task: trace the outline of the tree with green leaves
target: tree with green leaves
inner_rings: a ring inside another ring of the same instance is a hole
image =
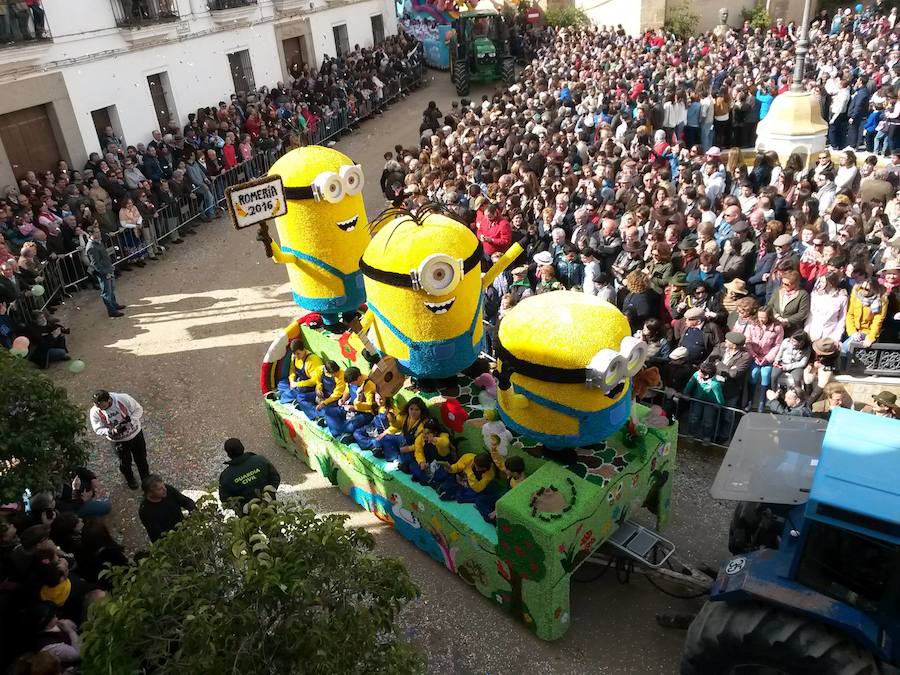
[[[419,594],[401,560],[373,555],[374,538],[363,529],[345,527],[346,515],[319,516],[297,504],[277,501],[268,492],[263,499],[250,502],[241,517],[224,518],[214,500],[205,496],[187,519],[149,548],[149,555],[129,567],[117,568],[108,573],[112,586],[110,598],[94,606],[83,629],[83,671],[89,673],[175,675],[202,673],[254,675],[291,674],[419,673],[424,670],[423,658],[414,647],[402,640],[394,623],[402,607]]]
[[[497,569],[511,586],[512,591],[510,600],[509,611],[515,616],[524,620],[531,625],[524,617],[525,610],[522,595],[522,580],[541,581],[546,574],[545,553],[535,542],[531,533],[526,527],[501,520],[497,522],[498,537],[497,556],[502,563]]]
[[[25,360],[19,359],[0,348],[0,501],[7,502],[19,501],[27,488],[34,492],[59,486],[70,479],[76,467],[85,463],[88,455],[88,446],[85,440],[85,413],[69,400],[66,390],[57,386]]]

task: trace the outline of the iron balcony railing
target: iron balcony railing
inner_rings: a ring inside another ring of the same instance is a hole
[[[44,10],[39,1],[30,6],[23,2],[8,2],[4,0],[0,0],[0,5],[5,6],[7,12],[0,14],[0,48],[7,46],[25,46],[52,39]]]
[[[131,28],[149,25],[162,22],[174,21],[179,17],[175,0],[110,0],[118,27]]]
[[[256,5],[258,0],[208,0],[208,6],[211,11],[226,10]]]

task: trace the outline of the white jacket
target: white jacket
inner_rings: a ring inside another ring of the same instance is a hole
[[[109,392],[113,403],[107,410],[102,410],[94,404],[90,411],[90,420],[92,428],[97,435],[115,442],[125,442],[137,436],[141,430],[141,420],[144,411],[141,405],[131,396],[121,393]],[[129,420],[121,434],[115,434],[112,429],[125,420]]]

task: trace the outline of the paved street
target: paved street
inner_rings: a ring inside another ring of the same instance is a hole
[[[567,637],[555,643],[541,642],[372,516],[360,510],[323,479],[280,450],[271,439],[258,392],[258,366],[273,333],[296,315],[284,269],[268,261],[252,230],[236,232],[225,219],[200,227],[198,233],[143,270],[124,274],[118,284],[118,299],[129,306],[124,319],[108,320],[96,293],[82,293],[60,310],[59,315],[72,329],[72,355],[85,360],[88,368],[78,376],[58,368],[50,375],[67,384],[74,398],[87,410],[92,390],[101,387],[132,394],[144,405],[151,468],[182,489],[198,491],[214,484],[223,458],[221,443],[227,436],[240,436],[247,448],[272,458],[280,470],[286,492],[296,492],[320,513],[349,512],[351,523],[373,531],[381,553],[403,557],[423,594],[403,616],[408,634],[428,652],[432,673],[567,673],[675,674],[685,632],[657,627],[654,615],[666,611],[688,611],[697,604],[668,598],[636,575],[628,585],[619,585],[611,572],[595,583],[573,584],[573,621]],[[685,452],[679,458],[672,523],[667,533],[686,560],[714,564],[724,555],[730,508],[708,498],[708,489],[717,468],[717,457]],[[382,154],[396,143],[416,144],[421,112],[432,99],[446,112],[454,94],[447,74],[431,70],[432,82],[336,145],[363,165],[366,177],[365,197],[370,220],[385,206],[378,185],[383,163]],[[147,544],[136,515],[137,495],[121,485],[111,449],[98,444],[95,467],[110,488],[117,513],[116,523],[132,550]]]

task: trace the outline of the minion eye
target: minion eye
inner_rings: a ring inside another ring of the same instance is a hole
[[[590,388],[597,388],[608,394],[612,390],[626,378],[628,365],[624,357],[616,351],[609,349],[603,349],[593,357],[587,368],[586,385]]]
[[[451,292],[457,286],[463,275],[462,261],[443,254],[434,254],[426,258],[417,269],[410,272],[414,282],[414,288],[420,289],[431,295],[443,295]]]
[[[343,183],[344,191],[349,197],[360,193],[364,185],[364,179],[361,166],[357,165],[351,166],[342,166],[340,169],[340,176]]]
[[[312,185],[316,195],[319,199],[332,203],[337,203],[343,198],[345,193],[344,182],[339,174],[332,172],[323,172],[317,176]]]
[[[627,336],[622,341],[620,345],[620,354],[626,362],[626,373],[628,377],[632,377],[638,373],[644,365],[648,354],[647,344],[640,340],[631,336]]]

